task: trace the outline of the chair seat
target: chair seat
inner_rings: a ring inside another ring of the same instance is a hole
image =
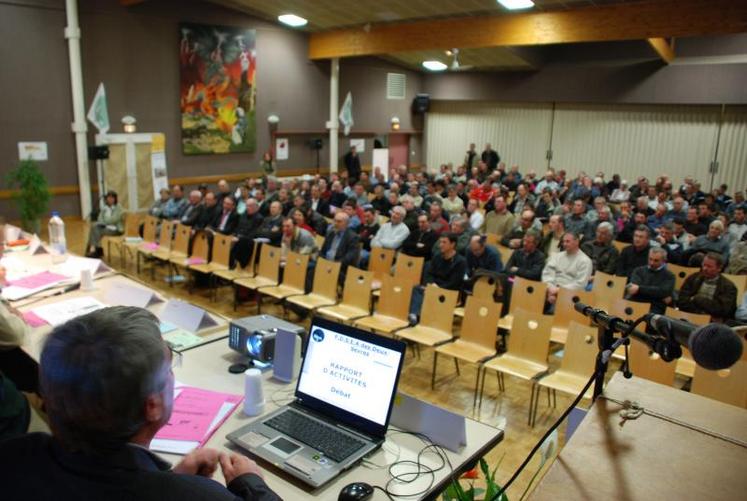
[[[363,317],[369,315],[369,311],[366,309],[359,308],[352,306],[341,304],[338,305],[318,308],[317,313],[343,321],[347,321]]]
[[[357,327],[367,328],[376,331],[390,333],[408,326],[409,325],[408,321],[385,315],[376,314],[356,320],[354,324]]]
[[[513,322],[513,314],[507,314],[507,315],[499,319],[498,326],[499,329],[511,330]]]
[[[188,261],[189,257],[186,253],[176,252],[172,251],[169,256],[168,261],[174,265],[187,267],[189,266]]]
[[[539,380],[539,385],[550,389],[557,390],[574,395],[577,395],[588,381],[586,378],[564,371],[561,369]],[[584,398],[591,398],[593,394],[593,387],[590,387],[584,395]]]
[[[153,249],[145,248],[143,243],[141,243],[136,245],[136,249],[137,253],[141,254],[147,257],[152,257],[152,255],[160,249]],[[129,245],[131,244],[126,244]]]
[[[244,269],[236,268],[234,269],[216,270],[213,272],[215,276],[228,281],[233,281],[239,279],[247,278],[251,278],[255,275]]]
[[[397,337],[403,338],[421,344],[428,346],[434,346],[452,340],[453,336],[449,333],[444,332],[433,328],[419,325],[404,329],[397,332]]]
[[[250,289],[258,289],[264,287],[270,287],[277,286],[278,282],[269,278],[261,276],[242,278],[234,280],[234,284],[238,286],[244,287]]]
[[[568,327],[552,327],[551,332],[550,341],[561,344],[566,344],[567,340],[568,332]]]
[[[309,310],[313,310],[322,307],[335,305],[336,301],[328,297],[313,293],[303,295],[293,296],[287,297],[287,302],[297,305]]]
[[[474,343],[457,339],[455,342],[443,345],[436,348],[436,352],[442,354],[472,363],[478,363],[489,358],[494,357],[497,353],[495,349],[490,349]]]
[[[266,295],[273,297],[277,299],[283,299],[289,296],[303,294],[305,290],[294,287],[287,285],[282,284],[277,286],[271,287],[266,287],[261,289],[261,294]]]
[[[532,379],[548,370],[548,366],[513,356],[509,353],[506,353],[500,357],[491,360],[483,366],[487,369],[491,369],[517,377],[525,379]]]
[[[214,273],[218,271],[228,271],[228,268],[224,265],[219,264],[215,263],[204,263],[202,264],[195,264],[187,266],[189,269],[198,272],[207,274]]]
[[[149,255],[150,257],[156,259],[163,261],[168,261],[172,255],[170,250],[166,249],[161,250],[161,249],[153,251]]]
[[[454,311],[454,315],[459,317],[463,318],[465,314],[465,310],[464,307],[456,307]]]
[[[680,375],[691,378],[694,376],[695,370],[696,365],[693,359],[685,356],[680,357],[682,358],[677,359],[676,364],[675,372]]]

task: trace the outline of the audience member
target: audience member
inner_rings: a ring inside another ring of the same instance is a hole
[[[494,210],[486,214],[482,230],[483,233],[490,233],[502,236],[509,233],[514,225],[514,215],[510,212],[508,210],[503,196],[496,196],[494,200]]]
[[[121,206],[118,203],[118,197],[115,191],[110,190],[105,194],[104,201],[99,211],[97,219],[95,223],[91,225],[88,239],[86,256],[99,258],[103,257],[103,249],[101,246],[101,241],[104,236],[113,236],[122,235],[124,231],[124,213]]]
[[[467,268],[466,275],[468,279],[472,278],[478,270],[483,270],[491,272],[501,272],[503,268],[500,254],[491,246],[487,245],[485,235],[473,235],[466,251],[466,264]]]
[[[233,234],[238,224],[239,217],[235,210],[235,199],[230,195],[225,195],[222,200],[222,209],[213,220],[206,230],[211,233],[217,233],[230,235]]]
[[[594,272],[598,271],[609,274],[614,274],[617,269],[617,262],[619,257],[619,253],[612,243],[613,233],[613,227],[611,223],[607,222],[601,222],[597,228],[595,240],[582,243],[581,249],[592,261],[594,268]]]
[[[639,225],[634,231],[632,244],[624,248],[620,254],[617,264],[616,275],[630,277],[634,269],[642,266],[646,266],[648,262],[648,255],[650,247],[650,233],[648,227],[644,225]]]
[[[407,211],[402,206],[397,206],[392,209],[391,220],[381,226],[376,234],[371,241],[371,248],[378,247],[392,249],[396,250],[400,248],[403,243],[410,233],[409,228],[405,225],[403,221]]]
[[[555,304],[560,287],[573,290],[584,290],[592,276],[593,266],[591,259],[584,253],[580,251],[580,238],[572,232],[568,231],[563,236],[563,251],[549,259],[542,272],[542,281],[548,285],[547,292],[547,303]]]
[[[171,187],[171,198],[166,203],[161,213],[161,217],[164,219],[173,220],[178,220],[186,209],[188,202],[183,195],[183,186],[176,184]]]
[[[524,237],[522,247],[514,251],[506,264],[505,269],[508,276],[517,276],[536,281],[540,280],[545,261],[545,256],[538,248],[540,241],[540,236],[538,232],[530,231]]]
[[[508,234],[504,235],[500,242],[504,246],[508,247],[515,250],[521,246],[523,238],[529,230],[536,229],[534,226],[535,221],[534,212],[530,209],[526,209],[521,214],[519,221],[514,226]]]
[[[702,261],[701,271],[693,274],[686,278],[680,289],[677,301],[677,306],[684,311],[694,313],[711,315],[712,321],[722,322],[733,317],[736,308],[737,292],[736,286],[728,279],[721,274],[724,264],[724,258],[719,253],[707,253]]]
[[[667,262],[680,265],[684,251],[684,245],[674,237],[674,225],[671,221],[661,226],[659,230],[659,234],[656,238],[656,240],[659,244],[667,253]]]
[[[437,244],[439,236],[434,230],[429,218],[424,214],[418,215],[418,228],[410,233],[402,246],[402,252],[410,256],[421,257],[427,262],[431,259],[433,246]]]
[[[625,289],[626,299],[638,302],[651,303],[651,313],[664,314],[667,306],[671,306],[673,302],[675,279],[674,275],[666,267],[667,252],[662,248],[656,247],[649,250],[648,262],[647,266],[642,266],[633,270],[630,280]]]

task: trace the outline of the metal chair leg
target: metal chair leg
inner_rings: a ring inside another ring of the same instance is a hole
[[[480,391],[478,409],[478,416],[480,412],[484,395],[484,387],[486,376],[487,369],[483,367],[482,370],[483,376],[482,374],[482,379],[480,387]],[[478,372],[480,370],[479,366],[478,368]]]
[[[460,370],[458,360],[457,358],[454,358],[454,361],[456,369],[457,375],[460,376]]]
[[[553,408],[557,408],[556,391],[555,389],[552,390],[553,402]]]
[[[533,383],[531,387],[528,416],[528,426],[531,426],[533,413],[533,407],[534,395],[536,388],[536,384]]]
[[[549,407],[552,405],[551,400],[551,390],[548,386],[547,390],[547,394],[548,406]]]
[[[538,411],[540,388],[538,387],[534,395],[534,414],[532,420],[531,426],[534,427],[536,423],[536,419]]]
[[[479,364],[477,367],[477,371],[476,382],[473,400],[473,411],[475,408],[477,403],[477,399],[478,389],[480,382],[481,367]]]
[[[435,382],[436,374],[437,362],[438,352],[434,350],[433,361],[433,369],[431,383],[431,389],[435,389]]]

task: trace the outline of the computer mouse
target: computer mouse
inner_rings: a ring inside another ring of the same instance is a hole
[[[373,494],[374,490],[372,486],[364,482],[355,482],[345,486],[340,492],[338,497],[338,501],[363,501],[369,499]]]

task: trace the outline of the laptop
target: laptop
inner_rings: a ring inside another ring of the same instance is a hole
[[[273,464],[309,485],[316,488],[328,482],[382,445],[385,439],[406,348],[405,343],[321,318],[316,317],[312,320],[307,342],[306,353],[299,376],[293,402],[274,411],[227,435],[228,440],[256,456]]]

